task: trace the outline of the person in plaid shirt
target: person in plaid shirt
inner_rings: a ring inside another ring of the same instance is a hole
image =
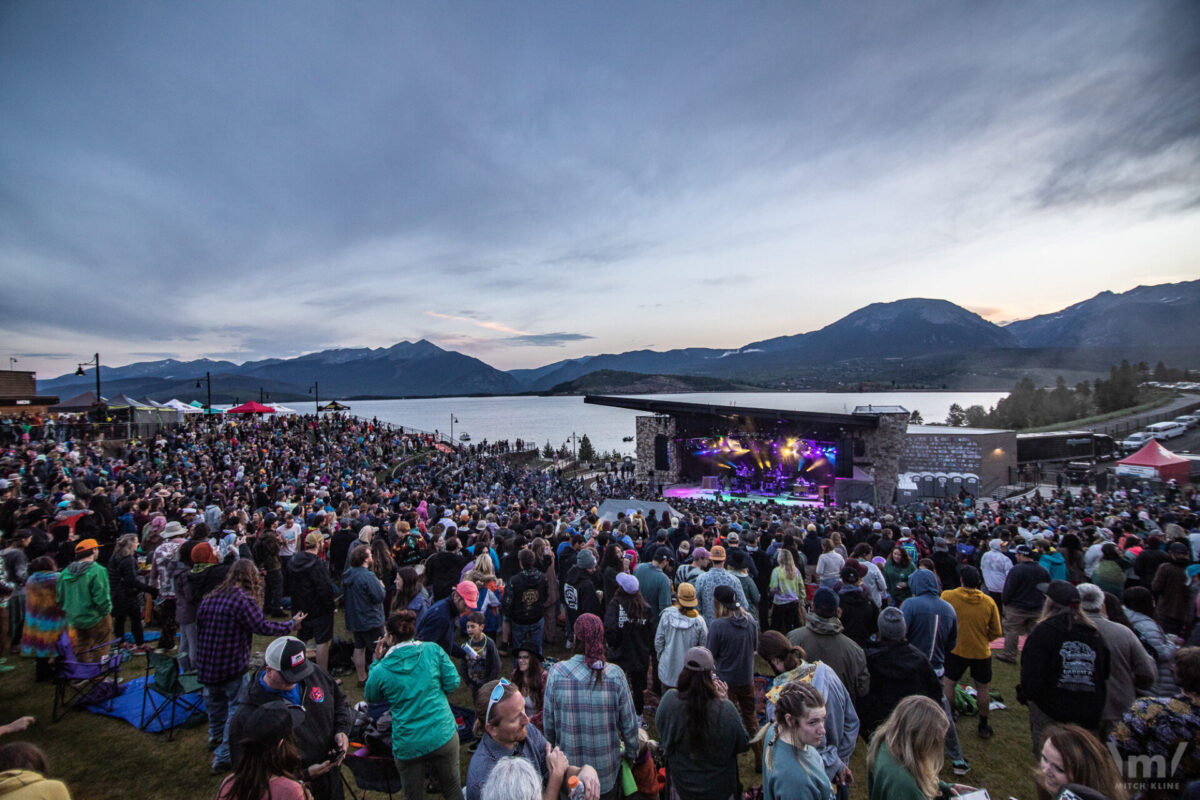
[[[622,745],[631,759],[637,756],[639,726],[627,680],[621,668],[605,662],[603,622],[595,614],[585,613],[576,618],[574,629],[576,648],[581,652],[570,659],[553,665],[548,675],[545,693],[543,721],[545,736],[551,745],[561,747],[571,763],[592,765],[598,774],[602,800],[615,800],[623,795],[619,777]]]
[[[198,680],[204,685],[204,699],[209,718],[209,745],[215,750],[212,771],[218,775],[231,769],[228,722],[236,712],[239,697],[247,678],[254,634],[277,636],[288,634],[298,628],[306,615],[299,613],[289,622],[273,622],[266,619],[262,611],[263,589],[261,577],[255,564],[249,559],[240,559],[234,563],[224,581],[202,601],[197,613],[198,634],[197,651],[194,657]]]

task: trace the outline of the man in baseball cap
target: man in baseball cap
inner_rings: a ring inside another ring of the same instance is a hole
[[[75,547],[75,561],[61,572],[56,588],[56,598],[75,634],[74,646],[77,659],[82,662],[99,662],[107,653],[99,646],[110,640],[113,629],[111,613],[113,608],[107,568],[95,561],[100,544],[91,538],[80,541]]]
[[[474,651],[455,641],[454,620],[477,609],[479,602],[479,587],[472,582],[464,580],[456,585],[447,597],[432,604],[421,617],[416,628],[415,636],[420,641],[437,643],[450,657],[473,659],[476,655]]]
[[[302,708],[302,719],[294,730],[305,778],[316,800],[337,800],[344,797],[339,768],[342,756],[330,757],[335,750],[343,754],[348,750],[352,714],[348,701],[335,681],[309,657],[304,643],[294,636],[283,636],[273,640],[265,650],[263,667],[252,676],[230,721],[229,736],[231,760],[236,771],[246,740],[258,735],[263,716],[279,706]]]

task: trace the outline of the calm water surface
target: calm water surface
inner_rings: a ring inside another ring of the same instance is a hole
[[[358,401],[348,402],[353,414],[427,431],[450,432],[452,414],[456,420],[453,427],[455,439],[466,431],[474,442],[523,439],[560,446],[574,434],[587,436],[598,450],[633,454],[633,442],[622,442],[623,437],[634,435],[637,411],[585,404],[582,397],[491,397]],[[894,393],[704,393],[639,396],[663,400],[834,413],[850,413],[859,405],[900,405],[910,411],[919,410],[926,421],[943,421],[954,402],[965,408],[976,403],[989,409],[1008,392],[898,392]],[[311,406],[293,405],[297,410],[308,411]]]

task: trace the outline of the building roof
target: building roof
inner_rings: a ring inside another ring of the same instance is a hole
[[[921,434],[945,434],[972,436],[977,435],[1009,433],[1013,432],[1008,429],[995,429],[960,427],[941,425],[921,425],[909,424],[907,428],[908,435]]]
[[[734,421],[738,419],[813,427],[825,429],[843,429],[848,432],[877,429],[879,421],[879,410],[869,414],[841,414],[714,404],[691,403],[630,397],[588,395],[583,398],[585,403],[630,409],[681,418],[685,417],[719,419]]]

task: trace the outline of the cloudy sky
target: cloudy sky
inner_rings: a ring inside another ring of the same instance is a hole
[[[683,346],[735,347],[759,339],[817,329],[868,303],[917,296],[946,298],[999,323],[1052,311],[1109,289],[1197,278],[1200,264],[1200,5],[1194,2],[925,3],[605,2],[104,3],[19,0],[0,5],[0,351],[51,378],[99,350],[106,366],[167,357],[249,359],[425,338],[503,368],[530,367],[591,353]]]

